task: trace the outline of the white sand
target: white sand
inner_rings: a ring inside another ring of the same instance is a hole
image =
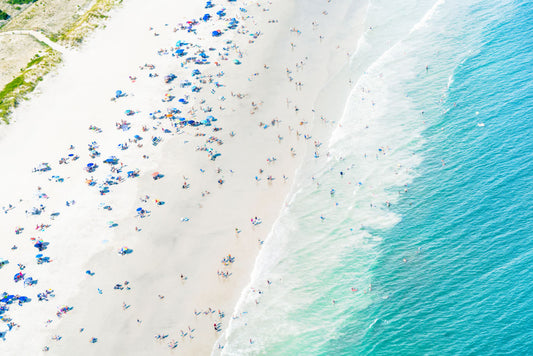
[[[349,86],[342,70],[361,30],[337,24],[340,15],[345,13],[344,3],[308,6],[309,13],[295,16],[296,5],[280,0],[271,5],[223,3],[229,14],[239,14],[238,8],[244,6],[254,18],[239,22],[250,30],[263,33],[253,44],[247,41],[253,38],[230,31],[214,40],[209,31],[226,27],[212,21],[198,27],[199,36],[172,31],[176,24],[205,13],[203,2],[158,1],[159,8],[140,0],[132,0],[113,15],[105,30],[97,33],[79,52],[68,54],[63,68],[39,87],[40,94],[16,110],[14,125],[3,130],[0,145],[2,177],[0,205],[14,204],[16,208],[6,214],[0,212],[0,257],[11,261],[0,270],[1,291],[29,296],[33,301],[20,307],[14,303],[7,314],[21,327],[15,327],[0,344],[0,353],[34,355],[47,345],[51,354],[162,354],[169,352],[208,354],[221,333],[215,331],[212,324],[220,322],[223,333],[243,288],[247,285],[254,261],[277,216],[307,150],[314,152],[314,140],[326,140],[333,124],[323,124],[321,114],[332,121],[338,114]],[[189,108],[197,107],[196,121],[210,114],[218,119],[211,127],[186,127],[177,134],[163,133],[161,127],[170,128],[168,120],[149,120],[149,112],[170,107],[184,108],[177,100],[187,94],[191,97],[182,115],[190,119]],[[180,67],[175,57],[156,55],[159,48],[169,48],[179,39],[218,49],[205,52],[222,65]],[[100,180],[109,174],[109,166],[101,161],[115,154],[128,170],[138,168],[142,175],[110,187],[111,193],[101,196],[96,187],[88,187],[84,180],[90,176]],[[179,88],[179,81],[189,78],[196,67],[204,74],[224,71],[225,76],[213,79],[225,85],[211,94],[212,85],[204,85],[200,94]],[[230,38],[244,54],[239,67],[231,62],[238,56],[231,50],[228,61],[219,61],[216,55]],[[36,265],[32,236],[51,243],[42,253],[54,262]],[[18,271],[17,262],[27,266],[23,272],[39,281],[37,285],[24,287],[11,279]],[[223,155],[212,162],[205,151],[195,151],[212,135],[225,143],[208,145]],[[142,149],[131,143],[129,150],[121,151],[117,146],[137,134],[144,137]],[[87,143],[98,141],[102,157],[88,158]],[[37,301],[36,295],[48,288],[54,289],[55,297],[46,302]],[[122,118],[132,123],[132,129],[123,133],[114,127]],[[73,152],[81,157],[73,163],[58,165],[58,160]],[[49,162],[53,169],[45,173],[30,173],[41,162]],[[38,217],[24,213],[44,203],[46,210]],[[169,103],[160,102],[170,86],[177,98]],[[143,219],[135,217],[138,206],[151,211],[151,215]],[[91,175],[82,168],[90,161],[101,166]],[[179,76],[172,84],[163,84],[163,76],[172,72]],[[113,102],[109,100],[119,88],[130,95]],[[55,314],[62,305],[73,309],[60,319]],[[149,143],[151,136],[160,136],[164,139],[156,148]],[[236,261],[225,267],[220,261],[230,253]],[[125,245],[134,251],[123,257],[116,252]],[[116,290],[112,287],[127,280],[131,289]],[[52,224],[45,232],[35,231],[35,224]],[[37,185],[50,197],[37,200]],[[138,69],[147,62],[156,65],[155,71]],[[157,170],[166,176],[155,182],[150,175]],[[48,180],[53,174],[65,178],[63,184]],[[249,221],[255,216],[262,218],[262,223],[254,227]],[[102,128],[102,134],[87,130],[90,124]],[[218,270],[233,273],[228,279],[216,275]],[[213,106],[213,112],[207,114],[198,109],[202,107]],[[313,16],[321,23],[315,31],[311,25]],[[17,225],[26,228],[19,236],[13,233]],[[248,94],[242,100],[232,96],[230,92]],[[139,112],[131,117],[123,114],[128,108]],[[178,340],[178,347],[172,351],[166,344]],[[302,36],[288,30],[293,26],[303,31]],[[191,188],[182,190],[185,175]],[[164,340],[155,340],[154,335],[169,335]],[[77,203],[69,208],[64,203],[72,199]],[[55,220],[50,220],[50,213],[61,212]],[[293,82],[288,81],[287,68],[292,71]],[[134,84],[127,78],[130,74],[138,77]],[[271,120],[277,118],[282,122],[272,127]],[[295,81],[303,83],[301,90],[296,89]],[[251,115],[253,101],[259,108]],[[150,198],[146,203],[139,200],[147,194]],[[144,124],[150,128],[147,133],[140,130]],[[259,127],[260,121],[269,125],[266,129]],[[107,228],[111,220],[119,226]],[[58,342],[50,338],[56,335],[62,336]],[[159,78],[147,78],[156,71]],[[155,198],[166,202],[156,206]],[[331,14],[321,15],[322,7]],[[109,204],[114,210],[102,209]],[[89,343],[94,336],[99,342]]]

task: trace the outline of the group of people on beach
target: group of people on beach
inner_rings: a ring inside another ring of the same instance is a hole
[[[225,108],[249,100],[250,117],[258,117],[264,102],[259,98],[252,98],[249,93],[234,92],[222,82],[227,73],[242,67],[249,49],[264,33],[254,28],[255,20],[244,4],[232,4],[216,5],[208,2],[205,9],[211,15],[177,24],[171,31],[176,37],[176,43],[156,51],[157,56],[167,56],[176,69],[171,73],[162,73],[157,65],[147,62],[140,66],[137,72],[129,75],[132,88],[147,81],[160,81],[166,90],[159,104],[164,107],[153,109],[149,114],[131,107],[136,90],[118,90],[111,98],[113,105],[124,106],[124,116],[116,119],[114,126],[91,123],[88,127],[92,136],[84,155],[77,147],[85,147],[78,143],[70,145],[55,164],[43,162],[34,167],[34,174],[42,175],[46,184],[60,185],[70,178],[55,172],[78,168],[81,160],[87,188],[99,196],[101,200],[98,209],[105,214],[123,207],[110,204],[107,198],[128,181],[146,178],[152,185],[168,179],[164,172],[144,171],[132,165],[129,160],[136,162],[133,157],[140,157],[147,162],[172,137],[182,135],[195,144],[194,151],[204,156],[207,165],[219,164],[226,142],[237,136],[237,128],[232,127],[230,132],[224,131]],[[28,238],[39,252],[35,260],[27,261],[13,252],[12,258],[21,260],[15,277],[22,281],[28,280],[28,291],[32,291],[37,283],[29,275],[39,264],[56,262],[45,254],[54,254],[54,244],[44,240],[45,236],[54,237],[53,221],[62,217],[63,211],[49,210],[47,206],[54,198],[46,194],[39,185],[34,206],[25,211],[32,222],[39,217],[47,221],[37,224],[34,232],[40,236],[29,236],[22,225],[13,229],[18,242]],[[301,117],[293,123],[283,117],[275,117],[257,123],[260,130],[277,144],[283,145],[290,139],[299,140],[302,136],[304,144],[312,143],[316,158],[320,157],[321,142],[305,131],[310,129],[305,118]],[[140,192],[139,204],[131,214],[140,224],[126,228],[142,235],[142,224],[163,209],[168,201],[166,197],[153,196],[150,192]],[[289,180],[285,174],[279,180],[267,170],[279,163],[277,153],[266,156],[266,163],[253,178],[258,185],[273,185]],[[285,68],[288,81],[295,84],[298,93],[305,90],[302,81],[296,77],[306,69],[308,57],[303,57]],[[166,342],[169,349],[176,349],[180,343],[193,340],[195,329],[188,326],[188,331],[174,334],[182,337],[179,341],[163,332],[155,336],[155,340]],[[231,282],[234,271],[230,268],[238,259],[228,252],[221,261],[223,268],[215,271],[223,284]],[[124,282],[99,286],[94,292],[99,297],[105,298],[105,291],[108,287],[115,293],[131,293],[134,283]],[[21,305],[31,301],[19,295],[15,296],[6,293],[0,301],[0,316],[6,315],[16,300]],[[205,314],[211,320],[215,334],[223,331],[225,312],[209,308]],[[223,190],[234,170],[217,168],[213,185]],[[196,189],[195,184],[189,176],[176,182],[176,189],[185,194]],[[134,249],[121,245],[115,247],[113,258],[126,258],[135,253]],[[39,302],[46,303],[52,298],[62,299],[50,288],[36,294]],[[289,49],[297,53],[297,40],[303,35],[301,29],[291,28],[292,41]],[[292,115],[302,115],[300,105],[286,98],[286,103]],[[57,318],[62,318],[74,308],[85,308],[81,306],[62,305],[56,313]],[[118,133],[120,139],[108,153],[100,143],[108,144],[109,138]],[[91,266],[84,277],[99,280],[98,266]],[[252,230],[260,227],[264,220],[254,215],[250,220]],[[134,313],[136,305],[124,302],[121,308],[123,313]],[[61,204],[64,208],[77,209],[76,200],[70,199]],[[106,229],[120,229],[122,221],[108,221]],[[1,210],[9,215],[19,204],[11,202]],[[86,340],[93,345],[101,335],[90,335]],[[292,145],[286,156],[296,158],[296,149]],[[162,36],[166,32],[151,27],[154,36]],[[201,189],[201,199],[209,196],[212,190]],[[54,334],[53,342],[64,342],[62,335]],[[250,82],[260,75],[259,70],[247,77]],[[175,222],[187,223],[191,217],[185,216]],[[274,70],[271,66],[263,64],[264,73]],[[257,1],[258,6],[268,7],[269,2]],[[246,39],[242,47],[236,39],[240,36]],[[189,279],[181,273],[179,278],[183,284]],[[9,322],[9,331],[16,325],[10,317]],[[165,296],[155,293],[161,302],[165,303]],[[235,228],[235,237],[246,234]],[[135,319],[140,328],[144,325],[139,318]],[[44,276],[38,285],[48,283]],[[318,29],[318,22],[312,22],[313,29]],[[263,294],[262,290],[256,287],[254,293]],[[269,20],[269,24],[277,24],[278,20]],[[284,125],[288,136],[280,131]],[[265,238],[259,238],[259,245],[263,244]],[[214,27],[225,29],[211,32]],[[198,317],[202,314],[195,311],[193,316]],[[46,327],[55,321],[48,319]],[[51,350],[47,344],[42,351]]]

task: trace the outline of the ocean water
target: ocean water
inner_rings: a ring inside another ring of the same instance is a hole
[[[533,3],[521,0],[452,1],[448,0],[390,2],[374,0],[369,4],[365,33],[350,63],[356,80],[341,119],[342,127],[334,130],[328,147],[322,148],[322,157],[299,171],[299,181],[257,260],[250,287],[244,291],[226,335],[220,340],[225,354],[304,355],[382,355],[533,354],[533,70]]]

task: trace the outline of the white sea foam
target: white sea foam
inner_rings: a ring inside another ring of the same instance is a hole
[[[414,25],[410,32],[411,33],[420,29],[428,25],[429,21],[430,20],[431,20],[438,8],[445,3],[445,0],[437,0],[434,4],[426,13],[420,21]]]

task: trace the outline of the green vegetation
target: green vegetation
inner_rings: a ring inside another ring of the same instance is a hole
[[[40,62],[45,58],[43,57],[42,57],[37,54],[27,65],[27,69]]]
[[[122,3],[122,0],[97,0],[90,9],[69,26],[64,28],[57,34],[53,34],[49,37],[54,42],[58,40],[69,43],[73,45],[80,44],[87,33],[97,28],[102,21],[108,18],[107,13],[115,6]]]
[[[0,20],[6,20],[10,18],[10,15],[5,12],[1,10],[0,11]]]
[[[7,3],[14,5],[27,4],[36,2],[38,0],[8,0]]]
[[[42,81],[43,77],[42,76],[49,72],[60,60],[59,54],[51,49],[47,49],[46,55],[41,56],[37,55],[29,62],[26,68],[22,70],[22,74],[15,78],[0,91],[0,119],[9,125],[9,120],[8,116],[13,108],[17,107],[21,99],[24,99],[26,95],[33,91],[39,81]]]
[[[43,80],[43,76],[50,72],[61,60],[60,53],[53,50],[47,45],[41,42],[46,49],[44,54],[34,56],[27,64],[26,67],[21,69],[21,74],[15,78],[0,91],[0,120],[9,125],[9,117],[13,109],[17,107],[21,101],[26,99],[27,95],[33,91],[39,82]],[[41,29],[52,41],[56,42],[60,41],[66,44],[75,45],[81,43],[86,34],[96,28],[108,17],[107,12],[117,5],[122,3],[123,0],[95,0],[91,8],[82,15],[77,17],[73,22],[54,33]],[[25,11],[16,16],[14,21],[20,18],[28,20],[33,18],[33,16],[41,17],[37,13],[34,7],[32,7],[35,11],[29,13]],[[7,0],[8,3],[15,5],[28,4],[34,3],[38,0]],[[23,20],[22,25],[19,23],[13,26],[18,26],[27,27]],[[0,16],[10,16],[0,11]],[[14,24],[12,19],[9,24]]]
[[[20,91],[27,92],[31,91],[34,88],[29,86],[31,83],[26,82],[24,74],[22,74],[6,85],[4,89],[0,93],[0,116],[5,123],[9,123],[7,116],[10,112],[12,108],[17,107],[18,103],[15,93]]]

